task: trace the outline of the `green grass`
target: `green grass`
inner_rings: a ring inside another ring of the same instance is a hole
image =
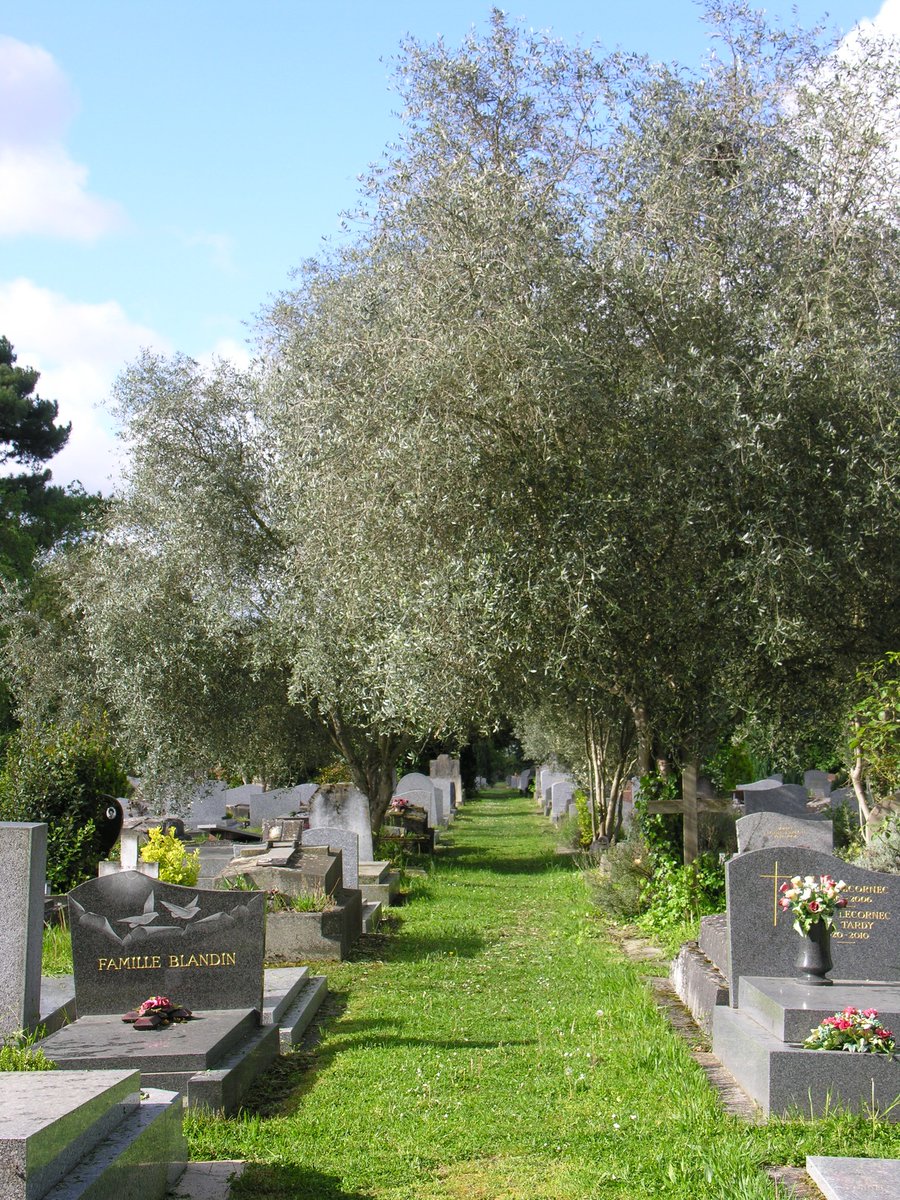
[[[42,974],[52,976],[56,975],[71,974],[73,969],[72,964],[71,938],[67,924],[54,925],[44,927],[42,954]]]
[[[779,1194],[761,1169],[768,1163],[803,1164],[806,1154],[898,1155],[900,1130],[861,1118],[837,1117],[815,1123],[777,1122],[753,1128],[725,1115],[682,1040],[672,1033],[654,1003],[641,972],[660,969],[630,963],[607,941],[583,880],[570,857],[555,854],[552,835],[528,798],[493,793],[465,805],[426,877],[413,877],[408,904],[388,916],[389,934],[369,939],[350,963],[316,965],[330,976],[329,1020],[319,1046],[278,1062],[242,1114],[232,1120],[190,1113],[187,1122],[192,1158],[246,1158],[251,1164],[235,1189],[235,1196],[265,1200],[462,1200],[592,1200],[598,1198],[666,1197],[675,1200],[773,1200]]]

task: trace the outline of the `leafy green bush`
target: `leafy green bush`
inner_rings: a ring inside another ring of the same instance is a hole
[[[164,833],[161,828],[151,828],[148,832],[148,842],[140,849],[141,860],[148,863],[155,862],[159,863],[159,879],[164,882],[179,885],[192,887],[196,885],[200,869],[200,851],[189,852],[172,829]]]
[[[656,864],[647,894],[648,903],[645,912],[638,918],[638,924],[649,933],[664,936],[668,930],[698,920],[701,916],[722,911],[725,903],[724,869],[713,855],[706,854],[699,857],[688,866],[663,861]]]
[[[900,874],[900,813],[895,811],[888,815],[875,832],[869,845],[853,860],[856,865],[872,870]]]
[[[602,912],[615,919],[632,920],[645,910],[648,885],[653,875],[653,862],[649,847],[637,831],[632,831],[625,840],[612,844],[601,852],[597,866],[588,872],[586,877],[596,905]]]
[[[51,727],[41,730],[22,728],[10,738],[0,777],[0,820],[48,823],[48,856],[47,879],[54,893],[63,893],[96,874],[103,848],[94,821],[109,799],[125,794],[128,786],[127,774],[104,725],[80,722],[64,727]]]
[[[33,1046],[37,1035],[13,1034],[0,1040],[0,1072],[25,1071],[46,1071],[55,1069],[56,1064],[46,1057],[42,1050]]]

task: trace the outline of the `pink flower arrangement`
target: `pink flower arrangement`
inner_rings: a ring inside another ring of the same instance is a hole
[[[879,1053],[893,1055],[895,1051],[895,1042],[892,1032],[880,1023],[877,1010],[870,1008],[863,1010],[849,1006],[831,1016],[827,1017],[813,1030],[803,1043],[804,1048],[824,1050],[843,1050],[860,1053]]]
[[[794,914],[793,928],[799,933],[806,935],[815,923],[822,922],[829,931],[833,928],[836,909],[847,906],[847,899],[841,894],[849,888],[843,880],[836,881],[828,874],[817,877],[811,876],[804,877],[796,876],[781,886],[779,904],[781,908]]]

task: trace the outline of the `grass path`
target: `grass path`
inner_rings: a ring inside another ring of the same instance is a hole
[[[570,1200],[664,1198],[671,1200],[772,1200],[779,1195],[761,1169],[763,1163],[803,1163],[806,1153],[900,1155],[897,1132],[890,1127],[847,1116],[813,1124],[780,1121],[752,1129],[723,1114],[702,1073],[657,1010],[637,967],[605,939],[583,881],[568,859],[555,855],[552,836],[528,799],[491,792],[465,805],[426,880],[417,880],[408,904],[396,912],[389,935],[368,940],[352,962],[328,965],[333,1013],[315,1050],[289,1056],[238,1118],[189,1117],[192,1158],[246,1158],[252,1163],[235,1189],[239,1197],[330,1200]]]

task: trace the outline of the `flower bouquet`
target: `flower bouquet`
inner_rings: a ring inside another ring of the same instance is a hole
[[[781,886],[780,906],[783,910],[792,912],[794,916],[793,927],[799,934],[808,935],[813,925],[820,921],[829,932],[833,927],[836,910],[847,905],[847,899],[841,894],[849,888],[843,880],[836,881],[828,874],[817,877],[811,876],[802,877],[796,876]]]
[[[849,1006],[824,1020],[810,1034],[803,1043],[804,1048],[820,1050],[843,1050],[860,1053],[876,1053],[894,1055],[895,1043],[892,1032],[882,1026],[876,1009],[859,1010],[855,1007]]]
[[[173,1003],[168,997],[157,995],[147,999],[136,1009],[123,1015],[122,1020],[133,1025],[136,1030],[151,1030],[167,1026],[172,1023],[190,1020],[193,1015],[191,1010]]]

